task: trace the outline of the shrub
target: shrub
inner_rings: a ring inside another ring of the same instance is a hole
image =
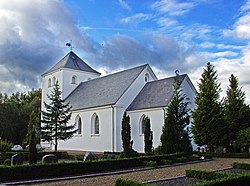
[[[233,168],[243,169],[247,170],[250,170],[250,164],[248,163],[244,163],[234,162],[233,164]]]
[[[13,145],[13,144],[9,142],[6,140],[1,140],[0,138],[0,153],[4,154],[9,151],[11,151],[11,149]]]
[[[119,178],[115,181],[115,186],[144,186],[144,184],[133,180],[124,179],[126,180]]]
[[[218,153],[209,152],[205,153],[198,153],[198,155],[206,157],[213,157],[228,158],[250,158],[250,154],[248,153]]]
[[[11,164],[11,160],[9,159],[5,159],[4,163],[3,164],[3,165],[8,166],[12,165]]]
[[[186,176],[189,177],[205,180],[221,179],[222,178],[231,176],[232,174],[221,172],[215,172],[200,170],[196,170],[188,169],[190,170],[186,170]]]
[[[155,167],[157,164],[157,162],[155,161],[145,161],[143,164],[148,167]]]

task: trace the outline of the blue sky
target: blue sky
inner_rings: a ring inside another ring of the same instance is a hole
[[[72,39],[73,50],[90,65],[104,75],[141,64],[149,63],[159,78],[172,76],[177,69],[182,73],[188,73],[196,87],[204,67],[209,60],[215,66],[224,96],[228,85],[228,79],[232,73],[238,77],[240,84],[245,92],[249,102],[250,98],[250,81],[249,77],[250,65],[250,0],[154,0],[79,0],[9,0],[0,2],[0,85],[2,93],[6,92],[27,91],[31,89],[40,87],[40,75],[62,58],[70,50],[64,45]]]

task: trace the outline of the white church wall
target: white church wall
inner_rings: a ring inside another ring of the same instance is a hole
[[[95,152],[112,151],[112,126],[111,128],[112,120],[112,110],[110,106],[108,107],[98,108],[94,109],[90,109],[78,111],[74,111],[72,112],[72,116],[70,124],[74,123],[77,116],[78,114],[81,118],[82,122],[82,134],[75,134],[71,139],[64,141],[60,141],[59,144],[58,149],[63,150],[69,150],[90,151]],[[95,113],[99,118],[99,131],[100,131],[99,135],[93,134],[91,134],[91,121],[92,117]]]
[[[47,95],[50,95],[52,90],[54,86],[53,86],[56,81],[58,81],[58,82],[60,86],[60,90],[62,90],[61,81],[62,83],[62,71],[56,71],[53,73],[47,74],[47,75],[42,77],[42,110],[44,110],[44,102],[49,103],[49,101],[47,97]],[[51,80],[51,84],[49,87],[49,78]]]
[[[146,83],[150,81],[156,80],[156,78],[154,74],[152,73],[151,69],[147,66],[141,73],[133,83],[123,95],[119,100],[116,105],[116,109],[115,130],[115,143],[116,141],[115,147],[115,151],[122,151],[122,141],[121,132],[122,118],[124,113],[127,108],[139,93],[142,89]],[[145,80],[145,77],[147,77],[147,82]]]
[[[153,132],[153,147],[155,148],[159,146],[160,144],[160,137],[162,133],[162,128],[164,124],[164,112],[163,108],[151,108],[153,109],[148,109],[133,111],[129,111],[128,113],[130,117],[131,131],[131,137],[133,141],[133,149],[139,152],[144,152],[144,134],[141,134],[140,128],[141,129],[140,125],[141,119],[144,115],[145,116],[150,118],[151,129]]]
[[[62,98],[65,99],[80,83],[86,81],[99,77],[99,74],[92,73],[88,72],[71,69],[64,69],[63,72],[63,80],[62,89],[60,90],[64,90],[62,92]],[[72,82],[72,77],[74,76],[75,78],[75,82]]]

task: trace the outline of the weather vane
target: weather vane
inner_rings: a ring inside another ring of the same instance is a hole
[[[71,52],[72,51],[74,47],[72,45],[72,40],[69,40],[71,41],[65,44],[67,45],[65,46],[70,47]]]

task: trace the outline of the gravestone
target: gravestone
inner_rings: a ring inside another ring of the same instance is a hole
[[[97,155],[91,152],[87,152],[84,157],[83,161],[85,161],[94,160],[98,158]]]
[[[42,157],[42,164],[49,163],[58,163],[58,159],[56,155],[53,154],[49,154]]]
[[[16,154],[12,156],[11,159],[11,165],[19,165],[23,164],[24,160],[24,157],[23,156],[19,154]]]

